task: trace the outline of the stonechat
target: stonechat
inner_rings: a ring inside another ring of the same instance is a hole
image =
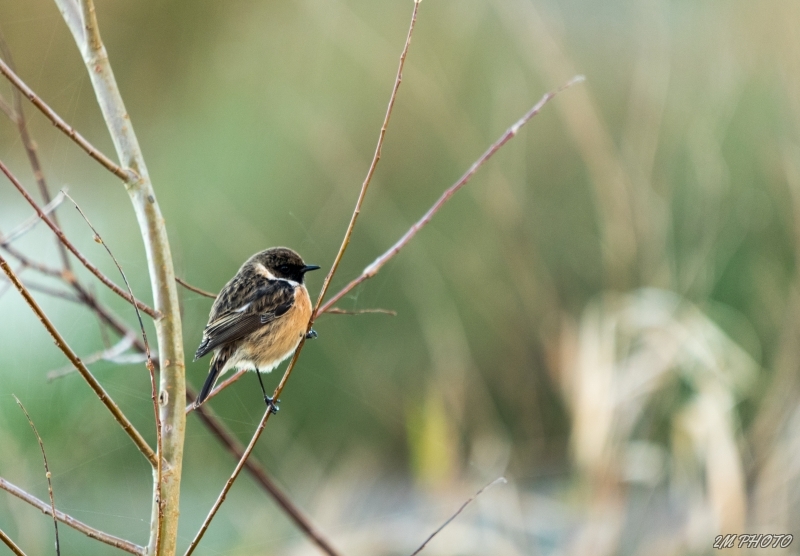
[[[277,247],[262,251],[250,257],[224,287],[212,305],[208,322],[204,330],[202,340],[195,354],[196,360],[213,351],[208,376],[194,404],[202,405],[220,376],[232,368],[256,371],[266,403],[274,413],[277,407],[264,388],[260,373],[270,372],[293,353],[305,335],[312,310],[311,300],[304,284],[305,273],[321,268],[315,265],[307,265],[296,252],[287,248]],[[312,329],[308,337],[317,337]]]

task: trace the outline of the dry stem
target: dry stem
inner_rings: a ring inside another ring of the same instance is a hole
[[[479,490],[471,497],[461,505],[459,509],[438,528],[424,541],[420,547],[411,554],[411,556],[415,556],[421,552],[430,541],[461,513],[466,507],[486,490],[497,484],[504,484],[508,481],[503,477],[499,477]]]
[[[27,411],[17,396],[12,394],[17,403],[25,415],[37,439],[42,454],[48,488],[48,492],[50,501],[50,506],[52,511],[55,534],[55,546],[57,556],[60,556],[60,543],[58,529],[58,522],[55,516],[56,511],[50,471],[42,439],[31,418]]]
[[[82,522],[59,510],[55,510],[55,516],[59,521],[91,538],[133,554],[142,555],[146,553],[144,548],[128,541],[100,531]],[[1,477],[0,478],[0,489],[4,490],[42,511],[46,515],[53,515],[50,505],[32,495]]]

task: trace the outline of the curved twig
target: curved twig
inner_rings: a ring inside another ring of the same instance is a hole
[[[58,521],[55,515],[56,514],[53,490],[52,486],[51,475],[42,439],[31,418],[27,411],[17,396],[12,394],[16,402],[25,415],[37,439],[42,454],[50,502],[52,513],[55,532],[55,544],[57,556],[60,556],[60,542],[58,530]]]
[[[414,551],[410,556],[415,556],[421,552],[429,542],[451,522],[473,501],[485,491],[497,484],[504,484],[508,481],[503,477],[499,477],[482,488],[460,506],[458,510],[439,527],[423,542],[421,546]]]

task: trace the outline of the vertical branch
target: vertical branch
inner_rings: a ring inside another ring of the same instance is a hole
[[[136,214],[145,247],[155,307],[164,317],[155,322],[159,348],[160,376],[160,391],[159,398],[163,451],[160,455],[165,465],[159,496],[158,485],[154,485],[151,515],[151,531],[148,554],[173,554],[177,542],[180,484],[185,428],[185,416],[183,404],[185,397],[185,370],[181,323],[174,269],[165,225],[138,142],[114,77],[107,53],[100,36],[93,0],[80,1],[82,20],[80,26],[75,15],[76,0],[56,0],[86,64],[98,102],[122,167],[132,169],[137,177],[124,180]]]
[[[58,529],[58,521],[56,517],[56,512],[53,492],[51,478],[51,474],[42,440],[29,414],[21,402],[16,396],[12,394],[15,400],[25,415],[36,437],[39,444],[43,459],[47,483],[50,502],[50,506],[52,511],[55,534],[55,546],[57,556],[60,556],[60,543]]]

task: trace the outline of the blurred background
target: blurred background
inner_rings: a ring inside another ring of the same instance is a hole
[[[800,295],[797,269],[800,204],[800,4],[793,2],[425,0],[420,14],[383,155],[350,246],[330,292],[335,292],[394,242],[478,156],[548,90],[581,72],[588,80],[556,98],[463,189],[397,258],[338,305],[345,310],[388,308],[398,314],[325,315],[315,324],[320,338],[308,345],[254,456],[344,554],[408,554],[478,489],[501,475],[509,482],[486,491],[425,549],[426,555],[710,554],[715,535],[729,533],[800,533]],[[412,11],[412,2],[353,0],[96,2],[101,31],[167,222],[177,273],[195,286],[217,292],[250,254],[273,245],[288,245],[326,269],[333,260],[373,152]],[[146,544],[152,483],[148,465],[76,373],[47,381],[66,361],[18,294],[0,282],[0,476],[46,500],[47,490],[38,444],[11,393],[23,401],[44,439],[58,508],[106,531]],[[104,153],[114,152],[77,50],[52,1],[8,0],[0,3],[0,23],[22,79]],[[137,296],[151,300],[141,239],[127,195],[119,183],[26,103],[25,110],[52,189],[68,188],[122,264]],[[198,555],[311,554],[319,553],[248,476],[241,476],[201,544]],[[187,546],[235,463],[195,415],[187,418],[180,535]],[[98,362],[90,368],[149,440],[154,440],[148,375],[143,365]],[[91,312],[64,299],[36,295],[78,353],[87,357],[118,341]],[[52,551],[52,521],[5,492],[0,492],[0,526],[31,555]],[[210,403],[242,441],[248,440],[264,409],[256,379],[249,374]],[[118,283],[116,268],[68,201],[57,212],[67,235]],[[33,192],[37,189],[15,126],[0,121],[0,156]],[[187,355],[198,345],[212,301],[181,289]],[[9,232],[32,212],[4,177],[0,184],[0,231]],[[13,244],[34,259],[57,266],[59,259],[50,231],[41,225]],[[114,550],[61,526],[65,554],[108,554]],[[95,293],[135,327],[132,309],[98,284]],[[187,363],[187,380],[197,388],[206,376],[208,360]],[[58,288],[59,284],[28,269],[21,274],[28,283]],[[312,297],[321,287],[322,272],[308,276]],[[798,554],[798,543],[774,553]]]

